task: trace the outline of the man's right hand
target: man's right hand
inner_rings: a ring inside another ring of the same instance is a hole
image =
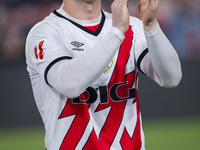
[[[123,32],[123,34],[124,32],[125,34],[129,27],[129,17],[128,4],[128,0],[114,0],[114,1],[111,6],[112,16],[113,22],[113,26],[117,28]]]

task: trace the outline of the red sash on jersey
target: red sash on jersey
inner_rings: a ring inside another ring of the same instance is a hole
[[[128,60],[130,56],[130,50],[132,46],[133,32],[131,26],[125,35],[125,38],[120,48],[116,65],[109,83],[107,86],[107,90],[110,91],[113,85],[117,83],[128,83],[123,86],[124,90],[119,88],[116,92],[119,97],[127,97],[127,99],[121,100],[117,102],[112,100],[111,97],[112,92],[106,93],[108,98],[108,103],[102,103],[96,108],[95,112],[98,112],[111,106],[109,114],[105,123],[102,129],[98,138],[95,132],[94,127],[87,139],[87,142],[83,145],[82,150],[109,150],[114,140],[122,121],[126,104],[127,104],[127,100],[130,94],[129,91],[132,87],[135,81],[134,79],[135,75],[135,71],[132,72],[125,75],[125,68]],[[59,118],[60,119],[73,115],[76,115],[60,147],[60,150],[64,150],[68,149],[70,150],[75,149],[83,135],[88,125],[90,118],[89,110],[90,104],[83,103],[81,104],[73,104],[72,99],[68,99],[66,104]],[[124,128],[120,142],[121,147],[124,149],[140,150],[142,144],[141,141],[141,137],[140,108],[138,100],[137,91],[135,91],[136,97],[133,103],[137,102],[136,103],[137,111],[137,121],[134,133],[131,137],[127,132],[126,128]],[[89,99],[88,93],[84,93],[79,97],[83,101]],[[87,28],[94,31],[98,28],[98,24],[97,26],[87,27]]]

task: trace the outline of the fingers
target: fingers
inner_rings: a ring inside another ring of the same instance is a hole
[[[157,9],[158,5],[160,1],[161,0],[149,0],[149,4],[152,8]]]
[[[158,6],[160,0],[139,0],[139,6],[138,4],[139,12],[140,16],[144,26],[145,30],[148,31],[152,30],[157,24],[157,17],[156,19]]]
[[[111,6],[112,15],[113,21],[113,26],[117,27],[119,29],[123,32],[125,33],[128,29],[129,25],[129,19],[128,4],[128,0],[114,0]]]
[[[122,5],[128,7],[128,0],[114,0],[112,4],[111,8],[116,8],[122,6]]]
[[[159,0],[139,0],[139,5],[144,6],[148,6],[146,5],[151,6],[155,6],[153,7],[158,6],[158,3],[161,1]]]

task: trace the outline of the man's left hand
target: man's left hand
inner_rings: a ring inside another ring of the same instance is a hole
[[[160,1],[161,0],[139,0],[139,3],[138,8],[140,16],[144,26],[144,30],[146,31],[150,31],[154,29],[156,27],[157,23],[156,15],[157,13],[158,5]]]

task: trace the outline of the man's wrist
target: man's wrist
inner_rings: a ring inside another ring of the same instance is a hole
[[[149,31],[144,31],[146,37],[147,37],[151,38],[155,36],[161,31],[159,23],[157,23],[155,28],[153,30]]]
[[[155,20],[151,22],[146,24],[142,24],[144,25],[144,30],[148,32],[149,31],[151,31],[156,28],[158,22],[156,21],[158,20]]]
[[[113,26],[111,28],[111,32],[118,36],[119,37],[121,41],[123,41],[125,37],[123,32],[117,28]]]

